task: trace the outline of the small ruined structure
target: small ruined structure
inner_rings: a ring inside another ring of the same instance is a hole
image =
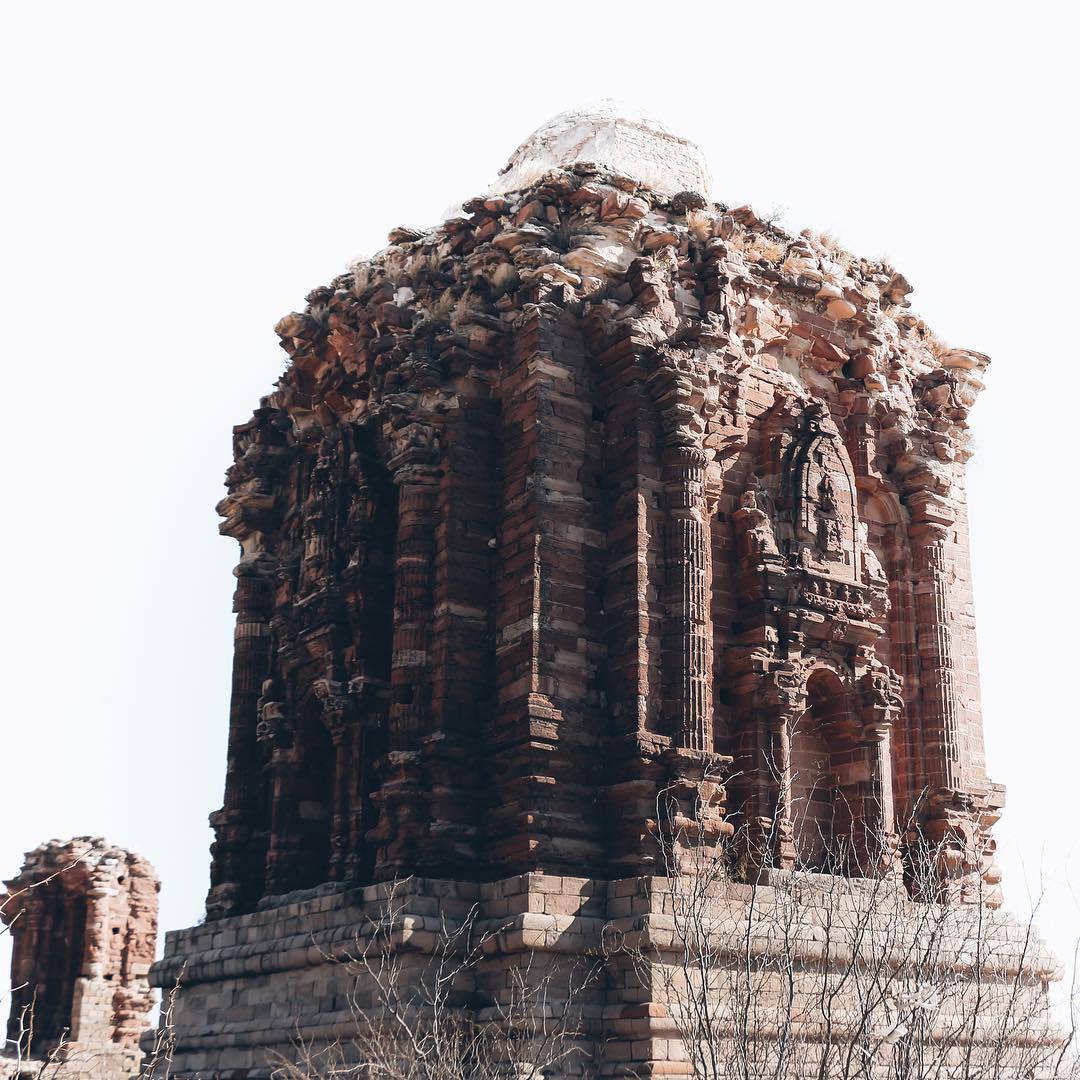
[[[153,997],[147,978],[156,950],[159,881],[146,859],[96,837],[80,837],[67,841],[51,840],[28,853],[20,874],[5,883],[6,895],[0,895],[0,914],[12,938],[11,1003],[4,1054],[0,1058],[0,1075],[36,1074],[44,1061],[54,1062],[64,1074],[117,1080],[136,1074],[142,1058],[138,1039],[148,1029]]]
[[[348,1027],[341,975],[311,943],[311,932],[336,941],[385,895],[372,884],[412,874],[417,897],[448,913],[456,902],[515,925],[495,966],[528,949],[583,953],[598,946],[604,925],[662,913],[655,880],[689,840],[656,812],[663,791],[707,847],[737,833],[735,884],[801,867],[855,879],[930,880],[935,902],[993,906],[999,901],[991,830],[1004,801],[984,762],[964,487],[969,418],[988,358],[945,346],[907,306],[911,285],[892,267],[849,254],[824,235],[789,235],[745,208],[709,202],[701,152],[652,121],[605,108],[563,114],[524,142],[492,189],[435,230],[393,229],[386,250],[309,294],[307,306],[276,326],[291,365],[248,422],[236,428],[221,530],[241,544],[227,770],[205,926],[170,934],[155,984],[170,985],[182,963],[192,992],[177,1007],[177,1071],[254,1076],[298,1028],[318,1040]],[[659,991],[624,970],[600,995],[605,1027],[595,1043],[603,1072],[678,1072]]]

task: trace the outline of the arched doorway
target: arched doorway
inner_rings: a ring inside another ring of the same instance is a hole
[[[865,756],[860,747],[860,731],[852,706],[852,695],[834,671],[822,668],[814,671],[807,682],[807,707],[791,731],[790,813],[798,867],[808,870],[833,873],[846,872],[853,866],[852,851],[853,824],[860,812],[855,804],[860,783],[865,779]]]
[[[88,899],[78,891],[84,882],[76,870],[70,881],[61,880],[61,875],[35,883],[34,906],[37,912],[37,924],[29,923],[27,932],[17,944],[12,972],[18,965],[34,974],[12,988],[8,1038],[24,1056],[37,1055],[43,1059],[63,1040],[73,1038],[75,986],[82,972]]]

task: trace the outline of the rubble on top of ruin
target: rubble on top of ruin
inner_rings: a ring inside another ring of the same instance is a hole
[[[430,229],[394,228],[387,247],[308,295],[306,311],[289,314],[275,327],[295,366],[281,384],[288,408],[289,386],[299,379],[325,410],[346,409],[354,420],[369,398],[402,387],[424,363],[469,365],[462,350],[480,347],[514,324],[524,302],[552,302],[617,333],[631,333],[661,345],[690,345],[721,334],[734,362],[775,368],[799,396],[830,396],[840,391],[870,395],[896,421],[900,438],[910,418],[922,413],[928,427],[951,420],[934,453],[945,461],[965,452],[961,432],[989,359],[978,352],[948,348],[910,308],[911,283],[891,265],[848,253],[829,236],[806,229],[794,236],[749,207],[710,202],[698,189],[673,191],[576,157],[593,137],[552,144],[556,166],[537,176],[537,138],[553,127],[559,135],[568,125],[557,118],[521,146],[494,191],[466,201],[459,214]],[[634,165],[638,137],[645,130],[662,151],[686,141],[628,124],[635,143],[629,150],[607,143],[612,155]],[[703,174],[675,163],[675,179]],[[515,176],[526,186],[509,189]]]

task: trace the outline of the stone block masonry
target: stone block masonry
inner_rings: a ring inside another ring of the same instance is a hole
[[[536,971],[556,970],[543,1000],[550,1010],[572,1006],[578,1019],[577,1050],[560,1075],[692,1077],[678,1012],[677,981],[684,948],[671,882],[662,877],[609,880],[531,873],[484,883],[413,878],[393,885],[405,979],[413,964],[422,972],[436,934],[450,932],[472,916],[475,935],[490,937],[483,960],[465,973],[457,989],[467,999],[493,1005],[508,1002],[508,971],[527,963]],[[348,1045],[357,1033],[356,1005],[367,1003],[373,988],[356,961],[373,924],[381,922],[387,909],[387,886],[329,886],[285,897],[271,908],[168,934],[165,956],[155,967],[156,979],[164,985],[183,980],[174,1015],[178,1041],[174,1064],[182,1075],[256,1080],[270,1075],[279,1056],[290,1058],[301,1035],[312,1057],[334,1043]],[[957,907],[945,934],[940,917],[921,918],[918,907],[895,881],[864,888],[850,881],[839,894],[825,882],[817,891],[811,874],[801,879],[798,916],[782,918],[792,892],[769,884],[715,884],[706,909],[719,957],[713,971],[721,995],[729,978],[735,986],[747,940],[763,955],[776,948],[777,928],[786,929],[804,988],[799,992],[811,1013],[827,974],[859,965],[877,971],[882,941],[888,941],[898,967],[925,981],[939,969],[952,987],[952,1008],[962,1017],[978,997],[987,1015],[1003,994],[1017,999],[1015,1008],[1037,1014],[1045,1001],[1045,984],[1058,973],[1045,949],[1007,915]],[[832,997],[832,1016],[859,1015],[861,985],[853,980]],[[977,984],[951,972],[969,969],[975,956],[984,958],[987,972]],[[584,965],[604,963],[603,978],[581,980]],[[834,925],[828,954],[823,953],[821,927]],[[816,1043],[804,1034],[800,1043],[807,1061]],[[629,943],[641,950],[635,954],[611,947],[613,942]],[[975,1038],[993,1046],[992,1024]]]

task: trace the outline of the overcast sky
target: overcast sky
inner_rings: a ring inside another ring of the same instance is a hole
[[[886,256],[916,285],[913,306],[949,344],[990,353],[994,364],[972,420],[977,453],[969,468],[984,713],[991,775],[1009,788],[998,833],[1008,903],[1020,910],[1042,874],[1051,893],[1040,920],[1044,934],[1063,955],[1079,930],[1075,825],[1080,709],[1077,705],[1076,430],[1077,94],[1075,5],[1043,3],[648,3],[440,4],[99,3],[11,4],[0,24],[3,118],[2,281],[5,420],[3,686],[0,871],[14,873],[25,851],[48,837],[98,833],[149,856],[163,878],[162,927],[186,927],[201,916],[209,863],[207,815],[221,803],[228,707],[235,543],[215,533],[232,424],[245,420],[284,366],[272,325],[353,258],[383,248],[391,226],[434,224],[447,206],[484,191],[520,140],[563,108],[609,96],[635,102],[705,148],[719,200],[781,210],[788,227],[828,230],[859,255]]]

